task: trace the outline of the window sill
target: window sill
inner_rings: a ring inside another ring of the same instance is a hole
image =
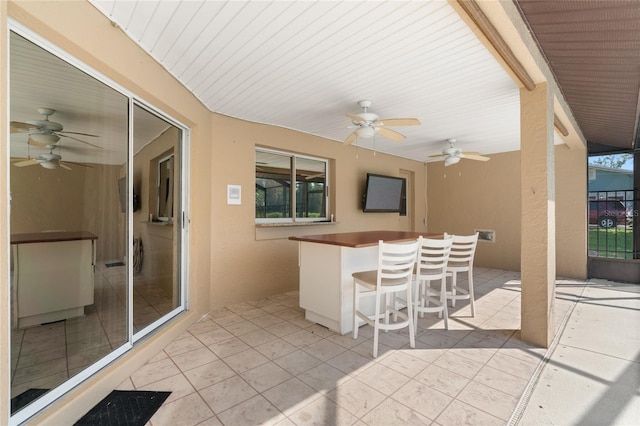
[[[150,225],[163,226],[172,226],[174,222],[170,221],[144,221],[140,223],[145,223]]]
[[[317,221],[315,222],[293,222],[271,223],[256,223],[255,226],[257,228],[266,228],[287,227],[313,226],[336,225],[339,223],[338,222],[326,221]]]

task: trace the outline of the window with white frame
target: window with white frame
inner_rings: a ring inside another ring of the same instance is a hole
[[[328,160],[319,158],[261,148],[257,148],[255,160],[255,215],[256,223],[262,223],[326,221],[328,208],[327,176],[328,172]]]

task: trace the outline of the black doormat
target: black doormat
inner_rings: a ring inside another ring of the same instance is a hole
[[[97,426],[114,426],[118,425],[127,426],[144,426],[172,392],[136,391],[122,391],[114,390],[105,398],[80,419],[75,425],[82,426],[92,425]],[[11,413],[12,415],[50,390],[42,389],[32,388],[11,399]]]
[[[31,388],[16,396],[11,399],[11,414],[13,414],[37,399],[44,394],[50,390],[48,389]]]
[[[144,426],[172,392],[136,391],[121,391],[115,390],[82,417],[75,425],[80,426],[98,425],[111,426],[121,425],[124,426]]]
[[[115,262],[107,263],[106,262],[105,267],[109,268],[110,267],[121,266],[125,266],[125,263],[120,261],[119,262]]]

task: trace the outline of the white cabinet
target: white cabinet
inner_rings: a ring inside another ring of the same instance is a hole
[[[299,279],[300,306],[305,310],[305,319],[324,326],[341,334],[349,333],[353,327],[353,272],[377,269],[378,241],[393,242],[404,242],[414,240],[421,236],[432,238],[442,236],[442,234],[435,234],[398,231],[364,231],[358,232],[314,235],[288,238],[299,243]],[[374,311],[374,298],[372,297],[361,302],[360,306],[363,312],[370,314]]]
[[[34,234],[15,234],[11,236],[13,263],[13,268],[14,326],[22,328],[84,315],[84,307],[93,304],[94,300],[95,236],[87,232],[53,232]]]
[[[305,242],[300,242],[299,252],[300,272],[300,306],[306,310],[305,315],[307,320],[320,324],[341,334],[345,334],[352,331],[353,313],[353,282],[352,273],[365,270],[376,269],[378,246],[355,248],[334,245]]]

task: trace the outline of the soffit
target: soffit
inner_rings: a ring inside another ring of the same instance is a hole
[[[596,152],[606,150],[627,150],[638,146],[637,126],[640,85],[640,3],[636,0],[629,1],[609,0],[595,1],[517,0],[517,4],[533,32],[580,127],[588,142],[589,152]]]

